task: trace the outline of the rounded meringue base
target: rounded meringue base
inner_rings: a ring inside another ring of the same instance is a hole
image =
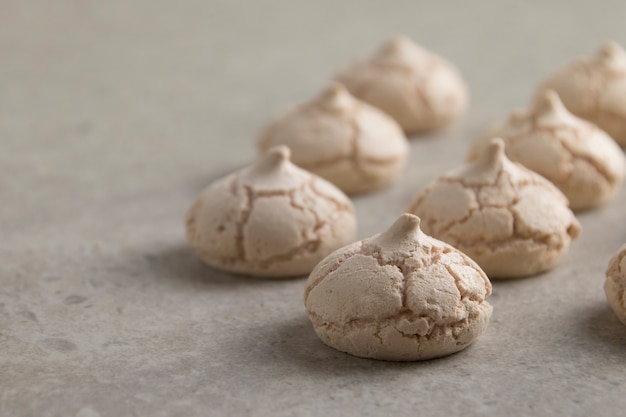
[[[626,308],[620,300],[619,294],[624,292],[611,277],[607,277],[606,281],[604,283],[604,293],[606,294],[606,298],[613,311],[619,320],[626,325]]]
[[[548,248],[544,245],[527,239],[522,240],[518,239],[496,247],[479,247],[472,245],[455,244],[456,247],[477,262],[490,279],[513,279],[527,277],[548,271],[558,265],[569,249],[570,242],[564,242],[559,248]]]
[[[317,323],[312,319],[315,331],[322,341],[328,346],[338,350],[358,357],[390,361],[412,361],[432,359],[449,355],[464,349],[483,333],[487,326],[492,313],[492,306],[485,302],[477,306],[473,316],[456,323],[449,323],[435,326],[428,335],[402,333],[399,329],[401,316],[391,319],[386,322],[370,322],[359,325],[350,324],[336,325],[328,325]]]
[[[614,312],[621,322],[626,325],[626,304],[624,298],[626,295],[626,278],[624,275],[624,266],[626,254],[626,243],[620,249],[610,260],[606,273],[606,280],[604,286],[604,290],[608,302]]]
[[[626,114],[619,114],[608,111],[598,110],[591,112],[576,112],[573,108],[572,113],[591,122],[606,132],[609,136],[613,138],[617,144],[623,148],[626,147]]]
[[[330,253],[352,241],[352,237],[356,234],[356,219],[350,214],[346,213],[337,219],[335,223],[328,228],[333,233],[321,237],[317,243],[304,248],[302,253],[280,255],[271,260],[239,259],[225,259],[217,258],[205,250],[203,244],[194,240],[195,233],[189,232],[189,223],[187,233],[189,241],[194,248],[199,258],[210,267],[230,273],[270,279],[283,279],[308,275],[318,263]]]
[[[577,212],[589,210],[602,206],[613,198],[621,185],[621,182],[610,183],[596,173],[596,171],[590,169],[586,172],[590,175],[587,178],[572,184],[560,183],[554,183],[564,194],[568,198],[570,205],[570,209]]]
[[[392,160],[388,160],[384,162],[367,164],[368,163],[362,163],[360,168],[366,168],[366,170],[360,170],[356,168],[351,160],[343,160],[336,163],[318,167],[311,167],[304,165],[303,167],[308,170],[332,183],[347,194],[362,194],[372,192],[387,186],[396,180],[399,174],[404,167],[406,162],[406,155],[402,155]]]
[[[614,312],[618,318],[622,323],[626,325],[626,306],[619,300],[623,298],[624,289],[619,287],[619,286],[612,277],[608,276],[605,282],[604,287],[604,291],[608,302]],[[622,297],[619,295],[622,294]]]

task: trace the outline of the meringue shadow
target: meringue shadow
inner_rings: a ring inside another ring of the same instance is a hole
[[[608,354],[615,355],[626,359],[626,326],[620,321],[607,303],[603,302],[587,308],[581,315],[585,319],[581,320],[579,330],[581,334],[589,344],[598,345],[592,347]]]
[[[190,285],[209,290],[214,289],[230,289],[235,290],[240,287],[259,286],[278,286],[284,281],[298,280],[303,277],[297,277],[285,279],[276,279],[258,278],[250,276],[233,274],[212,268],[202,262],[195,253],[192,248],[182,243],[155,251],[145,252],[142,257],[147,263],[147,268],[151,271],[155,278],[161,281],[166,281],[177,286],[183,284]]]

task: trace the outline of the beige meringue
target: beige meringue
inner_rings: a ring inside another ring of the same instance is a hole
[[[611,307],[621,322],[626,324],[626,245],[625,243],[612,258],[609,263],[606,273],[606,280],[604,286],[604,290],[608,301]]]
[[[270,149],[254,164],[216,181],[203,190],[189,210],[186,219],[187,238],[198,254],[208,265],[226,271],[262,277],[278,278],[308,274],[319,261],[334,250],[352,241],[355,235],[356,223],[353,207],[349,199],[332,184],[290,163],[288,147],[281,146]]]
[[[342,85],[334,83],[323,90],[321,94],[309,102],[292,108],[269,124],[257,143],[262,151],[277,145],[287,145],[291,150],[293,163],[326,179],[347,193],[354,193],[374,190],[390,183],[404,166],[407,158],[408,150],[408,143],[401,129],[395,121],[379,110],[352,97]]]
[[[512,278],[532,275],[550,269],[558,263],[567,251],[572,240],[576,239],[580,231],[580,225],[569,208],[567,199],[554,185],[539,175],[507,159],[504,152],[504,145],[502,139],[494,139],[477,160],[457,170],[445,174],[431,183],[413,202],[409,211],[421,217],[423,230],[427,233],[452,245],[465,253],[477,262],[490,278]]]
[[[566,67],[550,75],[538,88],[538,94],[540,98],[544,91],[550,89],[558,93],[566,107],[574,114],[592,122],[605,131],[623,147],[626,146],[626,53],[618,43],[608,41],[594,56],[577,60]]]
[[[505,124],[489,131],[490,135],[496,134],[504,139],[506,156],[548,179],[562,191],[568,199],[573,210],[589,209],[603,204],[612,198],[623,181],[626,170],[626,159],[621,149],[606,133],[590,123],[571,114],[563,105],[555,91],[548,90],[528,113],[514,112]],[[479,156],[492,138],[486,135],[474,143],[470,151],[468,159],[473,160]]]
[[[351,63],[336,74],[336,79],[345,85],[354,96],[383,110],[395,119],[408,134],[434,130],[445,127],[462,114],[467,106],[468,97],[467,88],[458,71],[451,63],[419,46],[407,37],[399,36],[387,42],[368,59]]]
[[[316,332],[323,342],[332,347],[356,356],[393,361],[413,361],[443,356],[462,350],[475,340],[485,330],[492,312],[492,306],[484,300],[492,293],[490,281],[476,263],[459,251],[445,243],[425,235],[419,228],[420,218],[404,213],[387,231],[339,249],[319,263],[308,278],[304,298],[305,306]]]

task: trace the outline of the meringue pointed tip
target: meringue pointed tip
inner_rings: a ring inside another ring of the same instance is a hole
[[[383,233],[384,237],[391,240],[399,240],[408,235],[412,235],[420,230],[420,225],[421,221],[419,217],[413,214],[409,213],[404,213],[390,226],[388,230]]]
[[[318,100],[324,102],[333,102],[338,100],[342,97],[349,95],[348,91],[344,85],[339,82],[334,81],[329,83],[326,87],[324,87],[318,96]]]
[[[547,89],[543,95],[544,100],[551,104],[560,103],[560,99],[557,93],[553,90],[551,89]]]
[[[396,34],[392,36],[391,36],[387,42],[386,45],[391,48],[396,48],[401,47],[405,45],[412,45],[413,41],[408,36],[401,34]]]
[[[335,81],[331,81],[322,91],[322,96],[328,96],[330,97],[335,96],[346,91],[346,89],[342,83]]]
[[[536,104],[536,109],[538,112],[547,111],[560,111],[564,109],[564,106],[558,94],[553,90],[549,89],[542,93],[539,98]]]
[[[604,43],[600,51],[600,55],[605,58],[613,58],[625,54],[624,50],[620,44],[612,40],[609,40]]]
[[[512,122],[517,122],[524,119],[526,116],[526,115],[524,111],[519,109],[516,109],[512,111],[509,116],[509,120]]]
[[[412,39],[405,35],[398,34],[391,37],[380,47],[379,52],[382,55],[389,55],[393,56],[398,55],[404,55],[407,51],[412,50],[418,49],[417,45]]]
[[[421,219],[418,216],[411,213],[404,213],[398,218],[397,222],[401,222],[404,228],[410,230],[415,230],[419,229],[421,223]]]
[[[495,161],[502,157],[504,153],[505,144],[503,139],[499,137],[495,137],[489,141],[489,143],[485,151],[485,156],[488,161]]]
[[[260,170],[270,170],[281,165],[283,163],[290,160],[291,153],[289,148],[284,145],[279,145],[281,146],[276,146],[269,149],[262,155],[257,165]]]
[[[336,82],[332,82],[327,85],[313,102],[314,103],[319,106],[334,110],[347,110],[353,107],[355,100],[343,84]]]
[[[290,159],[291,153],[290,149],[286,146],[284,145],[281,145],[270,148],[267,153],[270,156],[275,160],[279,162],[285,161]]]

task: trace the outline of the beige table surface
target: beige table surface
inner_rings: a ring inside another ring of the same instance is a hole
[[[312,96],[347,58],[367,53],[390,34],[405,33],[458,64],[472,92],[472,104],[464,119],[446,132],[412,141],[410,163],[401,181],[381,192],[354,198],[362,238],[381,231],[403,211],[411,197],[435,176],[461,163],[471,139],[490,123],[527,104],[533,87],[542,76],[578,55],[589,53],[609,38],[626,45],[626,2],[416,1],[277,1],[5,0],[0,3],[0,416],[257,416],[478,415],[618,416],[626,410],[626,331],[608,307],[602,289],[607,261],[626,239],[626,189],[606,207],[578,216],[584,229],[562,266],[540,277],[494,284],[494,316],[486,333],[469,349],[441,360],[404,364],[358,359],[326,347],[316,337],[301,304],[304,280],[266,281],[226,275],[203,266],[186,245],[182,225],[184,212],[196,194],[209,182],[255,158],[253,139],[265,121],[283,106]]]

